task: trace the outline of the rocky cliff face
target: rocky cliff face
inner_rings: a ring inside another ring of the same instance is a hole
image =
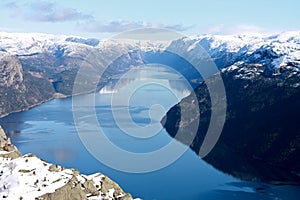
[[[280,67],[280,73],[271,70],[269,60],[272,62],[271,54],[264,54],[264,61],[260,60],[256,63],[252,60],[247,63],[238,63],[222,69],[221,74],[223,79],[227,97],[227,112],[226,121],[221,136],[213,150],[203,159],[222,171],[243,179],[257,181],[283,181],[300,183],[300,128],[297,121],[300,116],[300,105],[299,101],[300,97],[300,78],[298,66],[292,63],[284,64]],[[191,135],[190,130],[200,119],[199,127],[196,135],[190,147],[198,154],[210,122],[211,112],[211,108],[210,95],[206,86],[204,81],[195,91],[198,101],[196,104],[190,96],[184,99],[170,110],[162,121],[167,131],[175,138],[180,126],[187,137]],[[181,119],[180,111],[189,111],[198,104],[200,113],[195,114],[191,110],[189,119]],[[187,144],[186,138],[182,137],[178,140]],[[212,77],[206,81],[214,81],[214,77]]]
[[[54,93],[51,83],[42,75],[40,75],[24,71],[19,59],[15,56],[8,53],[0,53],[1,58],[0,61],[0,91],[1,97],[0,116],[7,114],[14,111],[19,111],[33,106],[41,103],[52,98]]]
[[[0,195],[1,199],[33,199],[46,200],[57,199],[72,200],[76,199],[80,200],[85,199],[101,200],[108,199],[112,200],[116,199],[121,200],[131,200],[132,196],[121,189],[120,186],[104,175],[99,173],[87,176],[74,169],[66,169],[61,166],[48,163],[31,154],[29,154],[22,156],[15,146],[11,144],[0,126]]]

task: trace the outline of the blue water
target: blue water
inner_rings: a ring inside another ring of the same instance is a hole
[[[195,153],[188,149],[181,157],[171,164],[161,169],[145,173],[130,173],[117,170],[118,166],[111,168],[102,163],[89,153],[81,141],[76,129],[73,117],[72,97],[64,99],[56,99],[26,111],[12,114],[0,120],[0,124],[4,127],[12,141],[23,154],[33,153],[49,162],[56,163],[69,168],[75,168],[86,174],[101,172],[117,182],[125,191],[130,193],[135,197],[140,197],[144,199],[172,200],[187,199],[196,200],[203,199],[207,200],[224,199],[242,199],[246,200],[259,199],[299,199],[300,195],[299,187],[291,186],[278,186],[241,181],[217,170],[200,159]],[[116,146],[129,152],[146,153],[161,149],[173,140],[160,124],[160,119],[168,109],[177,103],[182,98],[188,94],[190,89],[182,78],[174,72],[162,67],[153,66],[148,68],[130,71],[127,75],[114,80],[99,93],[83,95],[75,97],[77,102],[81,102],[86,106],[81,106],[80,120],[94,131],[89,115],[84,115],[89,108],[95,108],[97,119],[106,137]],[[137,133],[146,138],[137,138],[129,135],[120,126]],[[119,155],[112,155],[103,148],[99,140],[99,151],[111,156],[112,160]],[[146,137],[148,133],[158,129],[157,133],[150,137]],[[164,161],[164,156],[158,156],[156,161]],[[126,162],[138,166],[142,163],[133,163],[130,159]],[[150,160],[143,164],[150,165],[156,160]],[[95,100],[95,105],[88,105],[91,99]],[[128,101],[123,100],[130,94]],[[129,113],[132,119],[127,119]],[[177,143],[179,148],[183,144]],[[153,125],[148,127],[149,123]]]

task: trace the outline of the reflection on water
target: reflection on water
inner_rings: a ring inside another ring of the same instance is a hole
[[[97,161],[83,146],[78,136],[74,125],[72,113],[72,98],[54,100],[27,111],[16,113],[0,119],[0,123],[6,130],[13,143],[24,153],[32,152],[47,161],[78,169],[82,172],[88,174],[100,171],[118,182],[124,190],[144,199],[189,199],[194,200],[203,199],[207,200],[222,199],[243,199],[247,200],[258,199],[296,199],[300,196],[299,187],[287,186],[277,186],[241,181],[218,171],[203,161],[195,154],[190,149],[179,159],[171,165],[163,169],[151,173],[135,174],[120,172],[110,168]],[[172,139],[161,126],[159,121],[162,115],[162,108],[154,105],[159,104],[166,110],[178,102],[178,98],[182,98],[188,94],[189,89],[182,78],[168,69],[161,67],[153,66],[146,69],[136,69],[119,79],[115,79],[98,94],[77,96],[81,102],[89,102],[91,98],[95,98],[95,109],[100,124],[106,135],[113,143],[126,150],[134,152],[147,152],[156,150],[168,144]],[[161,128],[157,134],[149,139],[141,139],[132,137],[124,133],[116,124],[112,110],[118,114],[119,123],[133,129],[135,128],[130,126],[131,122],[124,111],[128,110],[133,122],[142,127],[146,127],[150,122]],[[156,83],[137,88],[129,100],[129,104],[124,104],[124,97],[128,96],[129,90],[148,80]],[[82,106],[82,121],[88,124],[90,116],[84,114],[86,107]],[[112,95],[114,95],[115,101],[112,107]],[[171,93],[168,87],[173,89]]]
[[[178,75],[176,71],[172,69],[165,66],[152,65],[143,66],[138,68],[134,68],[128,72],[119,77],[115,77],[100,90],[100,94],[111,93],[115,93],[121,90],[125,87],[128,87],[128,85],[133,83],[137,85],[143,84],[145,81],[148,82],[152,81],[158,84],[160,84],[171,88],[173,92],[174,90],[180,97],[189,95],[190,91],[187,82],[183,77]],[[154,90],[154,89],[149,88],[149,90]],[[157,92],[156,87],[155,92]]]

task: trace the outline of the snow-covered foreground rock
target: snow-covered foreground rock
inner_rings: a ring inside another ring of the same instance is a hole
[[[101,200],[107,199],[112,200],[116,199],[125,200],[133,199],[131,195],[125,192],[114,182],[102,174],[98,173],[87,176],[74,169],[65,169],[64,167],[48,163],[31,154],[22,156],[15,146],[11,144],[0,126],[0,199],[10,199],[14,200],[19,199],[24,199],[28,200],[32,199],[47,200],[53,199],[74,200],[78,199]]]

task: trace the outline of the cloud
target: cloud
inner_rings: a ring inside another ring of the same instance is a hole
[[[133,29],[144,28],[160,28],[171,29],[177,31],[183,31],[187,30],[192,27],[187,27],[180,24],[171,25],[165,24],[155,24],[143,21],[136,21],[116,20],[111,20],[113,21],[105,22],[95,21],[91,21],[83,25],[83,29],[89,32],[104,32],[108,33],[121,32]]]
[[[6,4],[6,8],[10,10],[12,17],[20,17],[24,19],[24,20],[42,22],[54,22],[52,23],[58,22],[77,21],[88,20],[92,20],[94,16],[87,14],[85,14],[73,8],[67,7],[63,7],[55,3],[46,1],[36,1],[29,3],[24,3],[26,4],[18,3],[21,1],[12,1]]]
[[[206,32],[207,32],[210,34],[216,34],[229,35],[240,34],[259,33],[264,33],[268,32],[268,30],[262,27],[250,24],[244,24],[230,25],[226,25],[223,24],[214,26],[208,28]]]
[[[19,7],[17,6],[16,2],[9,2],[4,4],[4,5],[6,5],[4,6],[10,9],[15,9]]]
[[[74,8],[70,7],[66,7],[62,6],[58,3],[47,0],[43,0],[39,1],[38,0],[28,1],[8,0],[1,3],[9,13],[11,18],[15,19],[16,18],[21,19],[26,21],[39,22],[48,22],[52,23],[65,22],[77,22],[75,26],[83,31],[88,32],[115,33],[126,31],[134,29],[145,28],[160,28],[173,30],[178,31],[185,31],[191,28],[193,26],[185,26],[181,24],[174,24],[152,23],[144,21],[113,20],[109,21],[101,21],[97,20],[94,16],[90,14],[84,13]]]

